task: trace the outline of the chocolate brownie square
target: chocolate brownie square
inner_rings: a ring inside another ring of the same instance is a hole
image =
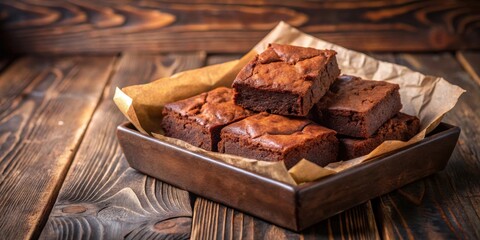
[[[338,150],[338,141],[333,130],[318,125],[311,121],[306,119],[292,118],[263,112],[259,114],[251,116],[223,128],[221,132],[221,140],[219,143],[219,152],[227,153],[249,158],[267,161],[284,161],[287,168],[290,168],[303,158],[307,159],[321,166],[324,166],[331,162],[336,161]]]
[[[195,146],[211,151],[216,151],[218,143],[220,139],[220,131],[224,126],[244,118],[253,114],[252,112],[234,104],[233,97],[233,89],[222,87],[213,90],[190,98],[167,104],[164,107],[163,113],[164,117],[161,124],[166,136],[183,140]]]
[[[358,139],[342,137],[339,137],[340,144],[339,159],[346,160],[354,158],[368,154],[383,142],[387,140],[396,140],[407,141],[418,133],[420,128],[420,122],[417,117],[408,115],[403,113],[399,113],[382,125],[374,135],[369,138],[363,139]]]
[[[239,73],[233,83],[233,87],[235,90],[235,103],[249,109],[260,112],[263,111],[283,115],[306,116],[312,107],[326,92],[330,86],[340,74],[336,59],[336,52],[332,50],[320,50],[312,48],[307,48],[288,45],[270,44],[266,50],[258,55],[243,68]]]
[[[367,138],[373,135],[381,125],[398,113],[402,106],[399,93],[399,85],[381,81],[363,80],[357,77],[343,75],[337,79],[323,98],[316,104],[312,110],[316,120],[320,124],[332,129],[343,135],[362,138]]]

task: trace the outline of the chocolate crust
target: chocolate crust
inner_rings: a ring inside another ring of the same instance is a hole
[[[171,103],[165,105],[163,112],[164,117],[161,124],[166,136],[183,140],[195,146],[211,151],[217,151],[217,146],[220,139],[220,130],[225,126],[229,124],[242,119],[255,113],[234,104],[233,99],[233,90],[225,87],[221,87],[211,91],[186,99]]]
[[[336,160],[338,149],[338,141],[335,136],[335,131],[318,125],[307,119],[290,118],[283,116],[265,113],[260,113],[232,124],[222,129],[221,134],[221,140],[219,143],[219,152],[227,153],[260,160],[271,161],[284,161],[287,168],[290,168],[303,158],[305,158],[319,165],[323,166]]]
[[[234,81],[232,86],[235,90],[235,103],[249,109],[256,111],[264,111],[281,115],[306,116],[315,103],[323,96],[336,78],[340,73],[336,59],[336,52],[331,50],[320,50],[312,48],[306,48],[287,45],[274,44],[270,44],[268,48],[262,53],[258,55],[241,70]]]
[[[381,81],[363,80],[359,78],[345,75],[338,78],[324,97],[316,104],[312,110],[312,114],[317,122],[336,131],[340,134],[353,137],[367,138],[373,135],[382,124],[399,112],[402,107],[399,91],[399,85]]]

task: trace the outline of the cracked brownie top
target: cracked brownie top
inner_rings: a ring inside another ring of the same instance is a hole
[[[361,112],[367,112],[384,99],[395,91],[398,91],[400,85],[390,83],[383,81],[364,80],[358,77],[343,75],[336,80],[326,94],[317,104],[318,105],[333,110]]]
[[[326,69],[326,65],[331,59],[335,57],[336,52],[332,50],[320,50],[312,48],[308,48],[286,45],[276,44],[272,43],[265,51],[258,55],[242,69],[235,79],[234,84],[246,84],[261,89],[268,89],[278,91],[291,91],[297,93],[306,93],[313,84],[311,80],[318,78],[322,71]]]
[[[200,124],[207,127],[227,124],[229,123],[253,114],[253,112],[234,104],[233,97],[233,89],[224,87],[220,87],[208,92],[200,94],[196,96],[175,102],[166,104],[164,108],[164,115],[168,112],[174,112],[180,116],[180,117],[187,118]]]
[[[279,115],[264,113],[259,113],[232,124],[229,125],[222,129],[222,135],[225,134],[233,135],[240,138],[245,138],[251,143],[260,145],[267,148],[284,150],[295,146],[302,145],[307,141],[320,138],[322,139],[335,138],[335,131],[316,124],[308,119],[298,118],[290,118]]]

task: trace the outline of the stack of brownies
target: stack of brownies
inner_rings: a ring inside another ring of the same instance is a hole
[[[177,138],[204,149],[267,161],[283,161],[289,169],[304,158],[322,166],[341,160],[346,160],[367,154],[386,140],[408,140],[419,131],[419,119],[399,112],[402,107],[398,85],[380,81],[372,81],[350,76],[340,76],[334,50],[323,50],[276,44],[271,44],[264,52],[258,55],[241,70],[234,81],[233,89],[221,87],[193,97],[165,105],[162,126],[166,136]]]

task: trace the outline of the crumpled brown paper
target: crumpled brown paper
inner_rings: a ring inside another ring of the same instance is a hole
[[[120,110],[139,131],[146,134],[161,133],[160,125],[162,108],[164,104],[193,96],[220,86],[231,86],[233,80],[242,67],[258,53],[262,52],[270,43],[280,43],[320,49],[332,49],[337,51],[337,60],[343,74],[355,75],[365,79],[382,80],[399,84],[403,107],[402,112],[419,117],[421,124],[421,131],[408,142],[396,141],[387,141],[383,143],[369,154],[352,160],[333,163],[323,168],[304,159],[288,171],[280,161],[275,163],[255,160],[224,154],[208,152],[180,140],[166,137],[160,134],[152,134],[157,138],[180,146],[196,152],[202,152],[222,161],[265,176],[293,185],[316,180],[352,167],[381,154],[407,146],[422,140],[428,132],[434,129],[440,122],[444,114],[454,107],[464,90],[457,86],[450,84],[444,78],[426,76],[402,66],[377,60],[364,54],[329,43],[301,32],[285,23],[282,22],[274,29],[245,56],[238,60],[187,71],[146,84],[126,87],[121,90],[117,88],[114,100]]]

